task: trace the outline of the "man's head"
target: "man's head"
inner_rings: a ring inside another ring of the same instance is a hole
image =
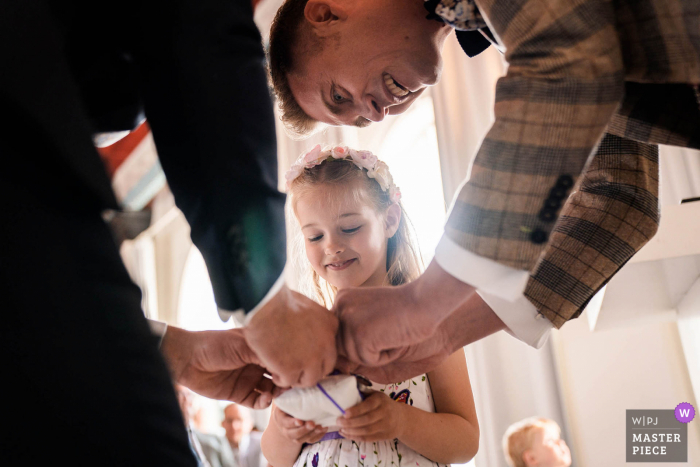
[[[253,428],[253,419],[249,409],[237,404],[230,404],[224,408],[224,419],[222,422],[222,426],[225,430],[226,437],[232,446],[237,447],[244,436],[250,433]]]
[[[529,418],[511,425],[506,431],[503,438],[503,448],[508,464],[512,467],[569,467],[571,463],[571,457],[569,449],[565,442],[560,438],[560,428],[554,421],[542,418]]]
[[[399,114],[406,110],[427,86],[436,84],[443,66],[440,54],[445,39],[451,30],[448,26],[425,18],[427,13],[421,0],[285,0],[271,26],[269,54],[270,77],[282,112],[282,119],[290,130],[297,134],[306,134],[312,131],[318,122],[334,125],[355,125],[361,127],[381,120],[387,115]]]

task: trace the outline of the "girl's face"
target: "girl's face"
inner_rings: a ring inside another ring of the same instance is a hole
[[[306,255],[314,270],[325,280],[339,289],[351,287],[384,285],[387,271],[386,267],[387,245],[388,240],[397,230],[401,214],[400,207],[395,203],[384,213],[379,213],[365,200],[353,196],[353,186],[336,186],[320,185],[305,191],[296,202],[295,211],[300,224],[304,238]]]

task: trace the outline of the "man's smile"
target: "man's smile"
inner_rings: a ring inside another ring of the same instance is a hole
[[[384,72],[383,78],[387,88],[392,95],[399,98],[402,98],[410,94],[410,91],[397,82],[390,74]]]

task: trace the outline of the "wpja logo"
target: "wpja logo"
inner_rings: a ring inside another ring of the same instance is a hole
[[[675,410],[626,410],[626,462],[687,462],[687,448],[688,444],[687,425],[695,416],[695,410],[691,404],[685,403],[678,405]]]

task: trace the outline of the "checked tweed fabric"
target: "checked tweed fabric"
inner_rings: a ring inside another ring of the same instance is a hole
[[[561,327],[568,319],[577,318],[593,296],[657,231],[659,219],[658,198],[658,146],[638,142],[608,134],[601,142],[577,189],[564,206],[543,255],[529,281],[524,294],[556,327]]]
[[[652,237],[658,223],[658,182],[657,143],[700,148],[700,111],[696,96],[700,75],[700,0],[475,0],[496,38],[505,46],[509,72],[497,83],[494,123],[475,158],[470,178],[457,196],[446,226],[446,235],[465,249],[506,265],[532,272],[526,295],[557,327],[578,315],[596,291]]]

